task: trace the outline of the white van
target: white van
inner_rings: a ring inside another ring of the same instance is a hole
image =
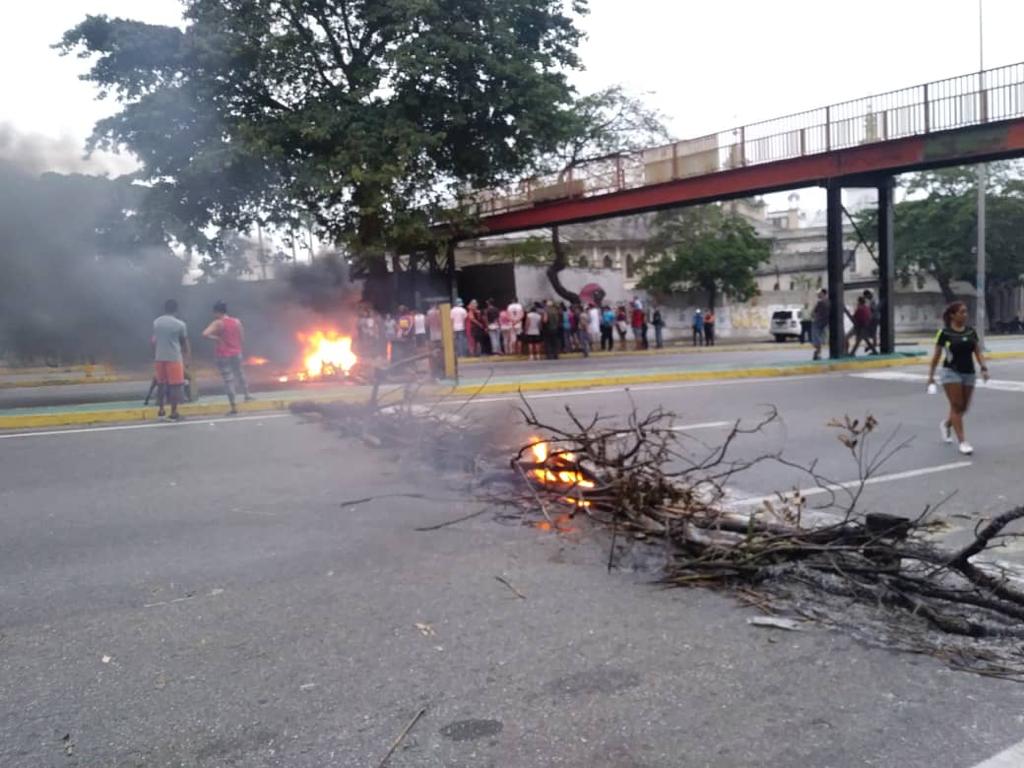
[[[800,318],[801,310],[798,308],[787,308],[777,310],[773,312],[770,323],[770,332],[774,337],[777,342],[783,342],[791,337],[799,339],[801,335],[801,327]]]

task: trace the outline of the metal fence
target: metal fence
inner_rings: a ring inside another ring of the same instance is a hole
[[[565,173],[532,177],[508,188],[477,193],[473,198],[478,214],[485,217],[555,200],[588,197],[809,155],[1024,116],[1024,63],[1018,63],[849,101],[631,153],[588,161]]]

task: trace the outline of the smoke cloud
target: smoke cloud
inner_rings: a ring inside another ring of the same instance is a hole
[[[5,147],[18,153],[18,162],[0,161],[0,355],[10,362],[46,361],[50,362],[117,361],[134,357],[148,349],[149,326],[161,302],[179,288],[185,266],[160,239],[146,232],[131,208],[139,193],[126,182],[95,176],[54,174],[33,175],[26,167],[53,161],[52,146],[39,154],[31,154],[39,145],[17,139],[12,142],[8,132]]]
[[[90,157],[85,156],[82,142],[70,136],[55,138],[36,133],[27,133],[16,129],[9,123],[0,121],[0,161],[33,175],[49,172],[69,174],[76,173],[117,176],[133,171],[138,166],[131,156],[96,151]]]

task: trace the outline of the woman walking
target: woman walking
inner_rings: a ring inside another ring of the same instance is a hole
[[[968,314],[967,305],[958,301],[949,305],[943,313],[944,327],[937,333],[935,350],[930,366],[928,382],[929,386],[935,385],[935,373],[940,357],[944,357],[940,379],[950,406],[949,415],[939,424],[943,442],[953,442],[951,431],[955,433],[960,454],[971,455],[974,450],[965,437],[963,418],[969,407],[976,380],[974,357],[978,360],[983,379],[988,380],[988,369],[980,347],[977,332],[967,325]]]

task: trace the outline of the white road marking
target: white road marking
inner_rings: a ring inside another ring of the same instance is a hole
[[[879,371],[850,374],[851,377],[885,381],[898,381],[918,383],[926,383],[928,378],[925,374],[908,373],[891,371]],[[979,377],[977,381],[977,388],[1009,392],[1024,392],[1024,381],[1000,379],[991,379],[986,383]]]
[[[717,421],[715,422],[706,422],[702,423],[678,425],[670,428],[670,431],[689,431],[693,430],[719,428],[729,426],[731,427],[735,422],[729,421]]]
[[[1024,763],[1024,740],[1010,747],[1004,751],[972,767],[973,768],[1020,768]]]
[[[284,417],[290,415],[286,413],[269,413],[264,415],[224,417],[215,419],[208,419],[189,420],[178,422],[158,422],[139,424],[130,424],[111,426],[78,428],[72,429],[0,434],[0,439],[7,439],[100,432],[144,429],[166,427],[180,427],[259,420],[264,420]]]
[[[575,397],[598,394],[619,393],[627,390],[634,392],[681,389],[714,386],[718,387],[745,384],[779,383],[812,379],[820,379],[822,374],[789,376],[691,382],[683,382],[671,384],[630,385],[601,388],[585,388],[544,393],[523,392],[524,396],[529,400],[565,397]],[[476,398],[462,397],[448,401],[444,404],[461,404],[470,401],[475,404],[515,401],[520,399],[518,394]]]
[[[876,476],[867,479],[863,484],[872,485],[929,475],[972,466],[972,461],[961,461],[941,465]],[[822,487],[816,487],[800,490],[800,494],[805,497],[813,496],[856,487],[860,484],[861,480],[853,480]],[[749,506],[758,505],[766,501],[774,501],[778,499],[777,493],[772,495],[736,499],[732,504],[736,506]]]
[[[871,372],[853,373],[847,375],[856,378],[862,378],[875,380],[892,381],[926,382],[928,378],[926,374],[900,372],[896,371],[869,371]]]

